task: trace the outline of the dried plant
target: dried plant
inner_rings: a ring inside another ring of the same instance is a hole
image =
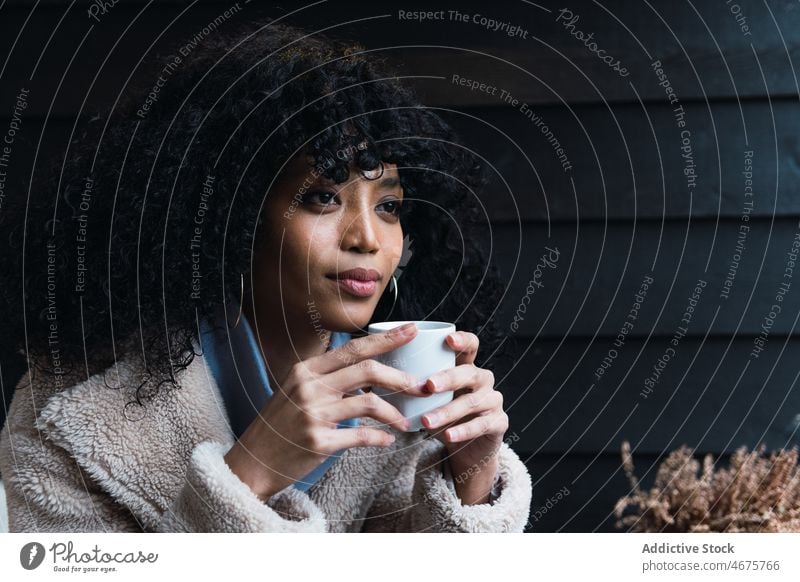
[[[684,445],[672,452],[662,461],[657,472],[654,485],[649,492],[643,492],[635,475],[629,442],[625,441],[621,446],[623,466],[631,487],[631,492],[617,501],[614,512],[618,520],[615,526],[638,532],[800,532],[800,471],[797,446],[789,450],[782,449],[765,457],[763,444],[748,454],[746,447],[739,448],[731,455],[729,467],[714,469],[712,456],[707,453],[702,464],[694,458],[692,449]],[[631,505],[634,512],[622,516]]]

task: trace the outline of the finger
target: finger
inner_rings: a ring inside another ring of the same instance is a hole
[[[352,339],[344,344],[325,353],[305,360],[305,363],[309,370],[318,374],[326,374],[352,365],[356,363],[390,351],[406,343],[415,337],[417,329],[413,322],[387,331]]]
[[[355,447],[372,446],[381,446],[385,447],[391,445],[395,440],[395,436],[388,431],[377,428],[372,428],[362,425],[352,428],[343,428],[326,431],[325,442],[318,450],[330,454],[339,450]]]
[[[375,385],[396,392],[403,392],[409,395],[428,396],[429,394],[423,390],[426,382],[408,373],[386,365],[372,359],[368,359],[322,376],[317,380],[324,388],[341,393],[347,393],[362,388]]]
[[[458,331],[448,335],[446,338],[448,345],[456,351],[456,363],[457,365],[474,363],[479,347],[479,338],[473,333],[462,331]]]
[[[475,415],[495,410],[502,410],[503,398],[501,393],[495,390],[480,390],[473,392],[465,393],[445,405],[424,414],[421,419],[423,426],[429,429],[434,429],[460,420],[469,415]]]
[[[463,364],[451,368],[434,373],[429,377],[425,386],[426,390],[432,393],[438,393],[467,387],[471,387],[475,389],[494,385],[494,377],[491,371],[477,367],[472,364]]]
[[[444,440],[448,443],[453,443],[469,441],[484,435],[493,434],[503,434],[508,430],[509,423],[507,414],[500,410],[499,412],[486,415],[478,416],[464,423],[457,424],[446,429],[443,433]]]
[[[343,420],[362,417],[369,417],[392,426],[401,431],[406,431],[409,426],[409,422],[400,412],[397,408],[384,399],[374,393],[368,393],[341,400],[326,407],[319,413],[322,419],[330,423],[332,429]]]
[[[426,429],[426,431],[429,436],[438,440],[444,444],[448,444],[448,442],[445,438],[444,434],[451,426],[455,426],[461,423],[464,423],[479,415],[468,415],[462,419],[441,425],[437,428],[433,429]]]

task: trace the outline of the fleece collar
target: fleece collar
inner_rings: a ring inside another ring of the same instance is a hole
[[[129,508],[145,527],[154,527],[184,484],[188,461],[196,444],[207,439],[232,446],[235,438],[230,428],[220,392],[203,357],[195,357],[190,365],[180,374],[180,385],[191,389],[163,385],[157,392],[153,381],[146,383],[140,393],[147,394],[148,390],[156,395],[149,400],[143,399],[143,406],[136,404],[135,389],[146,378],[140,370],[123,361],[107,370],[50,397],[37,417],[37,427],[50,439],[70,453],[78,464],[116,500]]]

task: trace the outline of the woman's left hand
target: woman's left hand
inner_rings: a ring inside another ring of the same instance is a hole
[[[445,445],[452,474],[457,484],[472,483],[487,495],[497,469],[496,455],[509,425],[509,419],[503,408],[503,395],[494,388],[494,376],[492,372],[474,365],[479,345],[479,338],[473,333],[459,331],[448,335],[446,341],[457,353],[455,367],[432,375],[424,388],[433,393],[454,390],[454,399],[450,402],[422,416],[422,423],[433,435]]]

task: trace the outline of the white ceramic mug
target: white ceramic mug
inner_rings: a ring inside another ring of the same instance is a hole
[[[374,359],[384,364],[409,373],[421,381],[442,370],[456,367],[456,353],[445,341],[446,336],[456,331],[454,323],[431,321],[414,321],[418,331],[414,339],[399,347],[386,353],[377,355]],[[410,421],[408,432],[424,430],[421,420],[422,415],[451,401],[454,394],[451,390],[427,396],[415,396],[396,392],[374,385],[373,391],[398,409],[403,416]],[[408,321],[391,321],[370,324],[367,330],[369,334],[381,333],[410,322]]]

